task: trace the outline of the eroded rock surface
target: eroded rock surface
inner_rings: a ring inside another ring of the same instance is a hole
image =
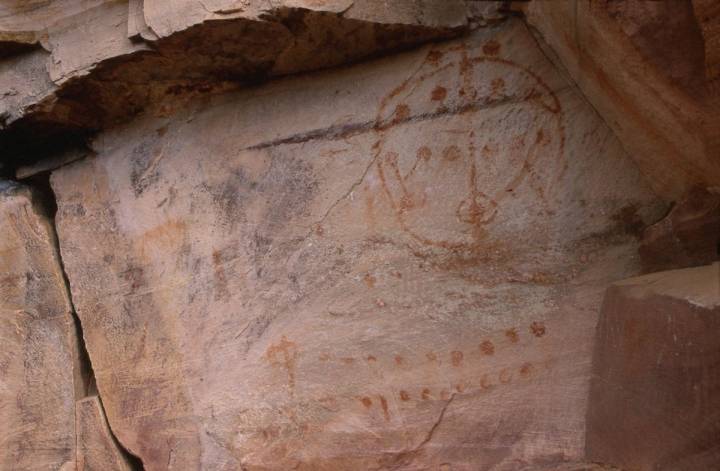
[[[66,288],[56,253],[53,230],[48,220],[33,202],[34,197],[27,188],[0,181],[0,468],[4,470],[72,470],[75,463],[75,428],[74,403],[76,394],[82,387],[79,371],[76,334]]]
[[[466,38],[366,65],[278,82],[243,92],[197,102],[168,118],[152,114],[99,136],[94,145],[97,155],[55,170],[51,181],[59,200],[58,225],[63,257],[109,423],[122,444],[142,459],[145,469],[348,470],[388,469],[507,470],[542,468],[582,460],[592,341],[602,292],[608,282],[638,273],[636,228],[656,220],[665,212],[613,134],[546,59],[521,21],[513,21]]]
[[[99,398],[93,395],[85,398],[77,402],[76,420],[77,438],[77,471],[98,471],[102,470],[113,471],[132,471],[133,469],[130,463],[118,446],[108,426]]]
[[[714,186],[720,182],[720,89],[717,85],[717,57],[720,51],[717,35],[718,10],[716,2],[694,1],[589,1],[558,0],[546,1],[518,2],[517,6],[526,14],[528,23],[537,29],[549,46],[548,51],[565,70],[617,135],[657,191],[669,200],[679,200],[695,186]]]
[[[472,13],[463,0],[432,1],[398,0],[391,2],[379,0],[187,0],[170,2],[154,0],[95,0],[88,2],[56,0],[25,5],[20,2],[10,2],[0,8],[0,53],[14,44],[33,48],[12,54],[0,62],[0,145],[6,149],[2,158],[9,165],[31,162],[35,152],[47,153],[68,142],[77,142],[89,133],[121,122],[150,107],[157,107],[161,113],[170,114],[174,97],[221,90],[261,78],[333,66],[440,38],[455,36],[466,30]]]
[[[720,263],[707,266],[656,273],[620,282],[609,288],[604,301],[593,362],[593,375],[587,426],[587,448],[588,458],[635,470],[682,470],[714,469],[720,461],[720,405],[718,365],[720,361],[720,344],[717,333],[720,328]]]

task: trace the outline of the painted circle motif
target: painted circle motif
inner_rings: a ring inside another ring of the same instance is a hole
[[[431,51],[417,70],[382,100],[377,117],[376,165],[382,188],[392,207],[402,228],[415,240],[425,245],[456,249],[475,248],[485,232],[485,226],[496,219],[516,193],[533,194],[536,202],[541,205],[564,170],[564,135],[561,106],[553,91],[532,71],[509,60],[495,56],[500,47],[483,47],[483,55],[470,56],[463,45],[445,52]]]

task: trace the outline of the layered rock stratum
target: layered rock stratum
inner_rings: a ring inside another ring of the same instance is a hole
[[[339,470],[544,471],[712,469],[720,464],[720,437],[712,422],[718,399],[718,343],[712,333],[720,296],[717,258],[720,247],[720,139],[717,102],[719,9],[707,1],[482,2],[467,0],[92,0],[0,1],[0,373],[0,470]]]

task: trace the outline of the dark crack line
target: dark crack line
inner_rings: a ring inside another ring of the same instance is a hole
[[[285,137],[263,142],[242,148],[240,151],[259,150],[287,144],[296,144],[319,140],[328,141],[347,139],[371,131],[377,131],[382,132],[400,125],[411,123],[419,123],[443,117],[461,115],[466,113],[492,109],[508,105],[520,104],[533,100],[533,96],[528,96],[519,97],[505,96],[496,100],[470,103],[452,108],[442,108],[438,110],[424,113],[387,123],[383,125],[374,119],[363,122],[344,125],[336,125],[312,130],[304,133],[300,133]],[[557,94],[561,93],[570,87],[565,87],[552,91]]]
[[[449,407],[454,400],[457,393],[453,393],[445,403],[442,408],[437,418],[423,440],[410,450],[397,452],[391,464],[385,464],[373,469],[373,471],[388,470],[396,470],[409,465],[414,460],[416,455],[433,439],[435,433],[443,421],[446,413]]]
[[[435,432],[442,422],[447,411],[449,407],[455,398],[457,394],[453,393],[448,400],[444,405],[437,419],[431,428],[428,432],[426,436],[410,453],[415,453],[424,447],[428,443],[432,440]]]

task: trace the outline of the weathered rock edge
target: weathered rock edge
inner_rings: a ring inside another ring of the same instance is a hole
[[[277,2],[267,9],[245,14],[214,15],[156,34],[146,25],[138,25],[135,2],[103,2],[49,26],[44,34],[13,33],[4,41],[21,44],[20,52],[0,62],[0,84],[9,90],[0,97],[0,148],[4,149],[0,164],[12,168],[19,163],[30,163],[47,154],[80,144],[89,134],[127,120],[154,104],[158,105],[157,113],[170,114],[173,107],[169,102],[212,91],[222,91],[273,77],[340,65],[434,40],[456,37],[469,29],[469,20],[464,1],[452,0],[441,18],[432,18],[425,9],[440,17],[436,7],[403,2],[379,17],[373,17],[371,8],[352,15],[353,9],[332,4],[324,10],[301,2]],[[401,15],[411,4],[418,14],[414,22]],[[88,44],[82,28],[93,28],[93,43]],[[372,6],[372,1],[346,2]]]

